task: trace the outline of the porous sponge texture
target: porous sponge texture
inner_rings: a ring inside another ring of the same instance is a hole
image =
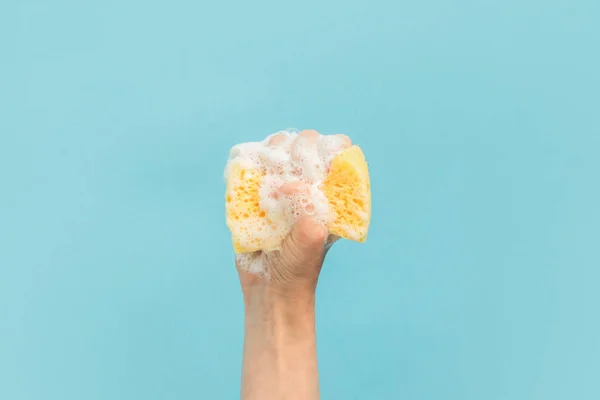
[[[353,241],[362,242],[366,241],[371,215],[371,198],[369,170],[361,148],[355,145],[344,150],[333,158],[321,189],[328,201],[330,217],[326,225],[330,233]],[[226,191],[226,222],[232,233],[233,248],[236,254],[252,252],[260,250],[270,251],[279,247],[281,238],[281,228],[269,219],[265,210],[261,209],[260,188],[264,174],[259,169],[245,168],[236,164],[229,173]]]
[[[272,223],[268,219],[264,210],[260,208],[260,200],[259,191],[263,174],[260,170],[243,168],[239,165],[235,165],[231,170],[226,193],[226,216],[227,224],[232,232],[232,239],[234,250],[237,254],[247,252],[255,251],[267,247],[266,243],[268,238],[267,232],[272,228]]]
[[[358,242],[364,242],[367,237],[371,216],[371,196],[370,179],[367,162],[361,149],[357,146],[352,146],[333,158],[329,172],[324,182],[322,190],[327,198],[332,216],[332,220],[328,225],[329,233]]]

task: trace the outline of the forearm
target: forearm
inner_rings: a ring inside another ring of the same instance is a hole
[[[315,327],[314,292],[307,291],[298,296],[282,297],[267,285],[257,285],[245,291],[245,330],[242,377],[242,400],[314,400],[319,398]]]

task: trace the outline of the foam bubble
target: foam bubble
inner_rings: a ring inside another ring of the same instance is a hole
[[[229,158],[225,171],[226,182],[230,179],[233,168],[238,166],[246,170],[256,170],[261,172],[262,176],[259,189],[260,207],[265,213],[266,218],[248,218],[239,221],[239,229],[247,233],[241,241],[257,239],[268,244],[262,253],[239,254],[235,259],[240,269],[257,274],[267,274],[268,253],[280,249],[281,242],[288,235],[296,221],[304,215],[310,215],[325,225],[332,217],[329,212],[328,202],[321,188],[333,158],[351,144],[345,135],[322,135],[314,131],[283,130],[270,135],[260,142],[241,143],[233,146],[229,153]],[[282,187],[291,187],[290,193],[282,193]],[[240,243],[245,246],[251,243]]]

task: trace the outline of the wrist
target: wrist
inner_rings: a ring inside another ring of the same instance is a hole
[[[268,282],[260,282],[252,285],[243,289],[245,312],[246,320],[251,321],[258,320],[271,322],[282,329],[292,326],[296,329],[304,327],[310,327],[314,325],[315,305],[315,291],[308,288],[296,288],[292,290],[275,285]]]
[[[269,305],[288,310],[299,309],[314,308],[315,300],[316,286],[312,285],[294,284],[285,284],[275,283],[268,281],[262,281],[246,284],[242,284],[242,290],[245,306],[247,310],[253,305],[260,304]]]
[[[264,283],[244,288],[245,309],[242,399],[318,399],[318,380],[316,350],[314,291],[281,291],[279,287]]]

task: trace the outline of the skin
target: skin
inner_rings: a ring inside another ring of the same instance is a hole
[[[241,396],[242,400],[314,400],[320,398],[319,393],[315,317],[315,296],[318,279],[327,251],[339,237],[327,234],[327,230],[310,216],[312,204],[306,204],[306,214],[298,219],[291,233],[282,243],[282,250],[267,255],[257,252],[255,257],[265,257],[268,263],[268,277],[254,275],[238,268],[245,309],[245,326]],[[309,189],[303,182],[285,183],[279,190],[279,196],[290,196],[305,193]],[[296,139],[314,141],[318,134],[314,131],[302,131]]]

